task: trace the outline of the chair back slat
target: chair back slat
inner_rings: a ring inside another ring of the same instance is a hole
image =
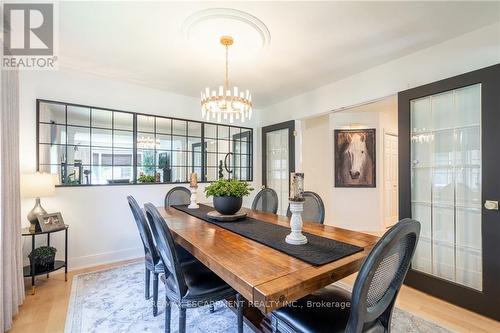
[[[325,209],[324,204],[321,198],[317,193],[309,191],[303,191],[304,205],[304,209],[302,213],[302,218],[307,221],[315,222],[320,224],[324,224],[325,214]],[[288,206],[287,212],[287,216],[290,217],[291,215],[290,209]]]
[[[149,254],[153,260],[153,264],[158,263],[160,259],[156,249],[152,234],[150,228],[142,210],[133,196],[127,196],[128,203],[134,217],[137,227],[139,231],[140,237],[144,247],[145,255]]]
[[[278,197],[276,191],[270,188],[264,188],[257,194],[253,201],[252,205],[252,209],[271,213],[276,214],[278,207]]]
[[[165,208],[169,207],[173,205],[185,205],[190,204],[190,198],[191,194],[190,190],[184,187],[180,186],[176,186],[169,191],[168,192],[165,197]]]
[[[175,290],[179,299],[186,295],[188,290],[178,256],[175,247],[175,242],[166,222],[153,204],[147,203],[145,206],[146,215],[156,242],[158,251],[162,261],[166,269],[166,274],[170,273],[170,277],[166,277],[173,279]]]
[[[359,272],[354,285],[352,294],[351,313],[346,332],[361,332],[364,325],[378,320],[384,327],[389,328],[391,315],[397,295],[409,268],[418,240],[420,232],[420,222],[409,219],[404,219],[387,231],[374,247],[364,262]]]

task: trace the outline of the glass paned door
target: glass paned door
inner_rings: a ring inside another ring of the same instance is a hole
[[[473,85],[411,100],[410,104],[411,158],[411,197],[412,217],[421,222],[421,234],[412,265],[413,269],[481,291],[483,287],[481,223],[482,219],[481,198],[481,84]]]
[[[289,187],[289,181],[290,173],[295,170],[294,152],[295,148],[294,141],[294,132],[295,126],[294,121],[290,121],[269,126],[263,128],[262,132],[263,146],[262,152],[263,166],[263,185],[268,188],[275,190],[278,196],[278,207],[277,214],[281,215],[285,215],[288,207]]]
[[[277,192],[279,201],[278,208],[278,214],[283,216],[286,212],[288,203],[289,175],[290,172],[289,167],[289,150],[288,143],[289,129],[282,129],[267,133],[267,150],[266,154],[267,164],[267,186],[273,189]]]

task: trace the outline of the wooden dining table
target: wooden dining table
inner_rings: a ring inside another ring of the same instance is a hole
[[[248,304],[245,314],[247,321],[255,331],[270,332],[269,313],[285,304],[296,300],[356,272],[377,241],[379,237],[360,232],[304,221],[303,231],[309,233],[362,247],[362,251],[321,266],[315,266],[279,251],[173,208],[158,207],[173,235],[175,241],[192,254],[244,297]],[[260,211],[246,209],[247,216],[269,223],[289,227],[289,218]]]

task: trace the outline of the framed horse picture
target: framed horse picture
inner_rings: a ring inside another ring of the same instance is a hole
[[[365,129],[347,130],[341,129],[334,131],[334,151],[335,161],[334,165],[335,181],[335,187],[376,187],[376,129]]]

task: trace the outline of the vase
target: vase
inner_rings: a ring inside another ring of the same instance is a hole
[[[35,273],[37,273],[49,271],[54,269],[55,257],[55,253],[53,256],[40,258],[35,258],[29,257],[30,261],[30,267],[33,267],[32,262],[33,259],[34,261],[34,269]]]
[[[214,196],[213,201],[214,207],[216,211],[223,215],[233,215],[235,214],[241,209],[242,205],[242,198],[240,197],[228,196]]]

